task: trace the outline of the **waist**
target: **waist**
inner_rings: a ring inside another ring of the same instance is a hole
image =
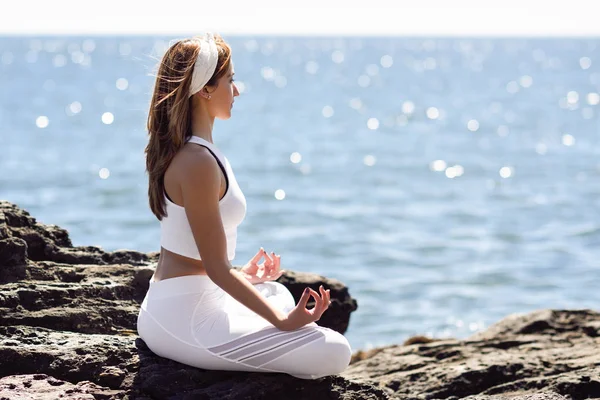
[[[154,298],[169,297],[173,296],[174,294],[179,295],[193,293],[199,293],[205,291],[222,290],[219,286],[210,279],[208,275],[184,275],[186,276],[181,276],[164,279],[157,281],[150,280],[150,285],[148,291],[149,294],[151,291]]]

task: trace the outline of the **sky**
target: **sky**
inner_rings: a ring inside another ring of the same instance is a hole
[[[48,34],[85,35],[130,34],[143,35],[166,34],[196,34],[202,30],[237,35],[295,35],[326,36],[330,35],[393,36],[600,36],[599,0],[404,0],[196,0],[192,1],[122,0],[32,0],[19,2],[5,1],[0,7],[0,35],[44,35]]]

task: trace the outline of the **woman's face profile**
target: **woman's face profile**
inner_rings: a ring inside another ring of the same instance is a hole
[[[231,118],[231,112],[235,97],[239,96],[239,92],[237,87],[234,82],[234,73],[233,64],[231,64],[230,70],[217,81],[217,85],[214,87],[208,87],[208,90],[211,96],[209,103],[209,112],[215,117],[224,120]]]

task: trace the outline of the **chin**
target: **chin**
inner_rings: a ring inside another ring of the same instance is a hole
[[[223,114],[218,116],[217,118],[221,120],[227,120],[231,118],[231,112],[227,112]]]

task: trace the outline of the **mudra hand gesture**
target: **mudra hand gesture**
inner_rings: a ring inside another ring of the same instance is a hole
[[[255,284],[278,279],[285,271],[280,269],[280,256],[275,254],[274,252],[268,253],[261,247],[257,254],[245,265],[240,270],[241,273],[250,283]],[[264,257],[265,261],[262,263],[258,262]]]

